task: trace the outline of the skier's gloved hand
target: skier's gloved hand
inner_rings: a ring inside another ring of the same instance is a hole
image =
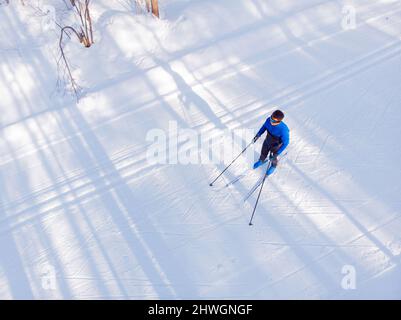
[[[258,135],[256,135],[253,139],[253,143],[254,143],[258,140],[260,136]]]

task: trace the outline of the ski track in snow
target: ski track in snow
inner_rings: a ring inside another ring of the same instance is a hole
[[[209,2],[182,8],[172,0],[165,3],[166,19],[158,35],[155,23],[125,15],[119,23],[150,28],[154,38],[143,39],[134,31],[132,37],[139,41],[153,41],[143,53],[138,53],[117,36],[110,48],[105,44],[111,24],[98,31],[103,40],[93,49],[99,50],[99,61],[90,62],[90,54],[80,77],[90,85],[79,106],[70,101],[51,97],[56,77],[53,58],[45,53],[46,43],[37,45],[21,18],[26,9],[16,6],[0,11],[0,31],[14,26],[11,33],[0,37],[0,91],[4,100],[0,102],[2,135],[0,161],[0,298],[152,299],[157,298],[370,298],[379,291],[391,298],[401,298],[399,265],[401,252],[400,149],[394,140],[401,133],[398,124],[401,114],[397,105],[400,99],[401,44],[400,40],[401,8],[398,2],[375,2],[359,5],[357,29],[342,30],[338,1],[305,1],[298,5],[287,1],[264,4],[259,1],[229,3],[227,13],[218,10],[221,4]],[[259,171],[251,172],[227,187],[250,163],[237,163],[212,189],[208,185],[224,166],[150,164],[145,156],[150,144],[144,138],[150,128],[168,129],[168,120],[177,120],[178,126],[214,136],[215,128],[258,128],[277,104],[286,112],[292,138],[288,159],[283,160],[275,174],[267,179],[252,228],[248,224],[257,192],[243,202],[259,178]],[[343,265],[353,265],[357,272],[357,290],[342,290]],[[50,266],[55,269],[56,288],[50,290],[41,283]],[[168,18],[173,9],[185,11],[173,13],[180,17],[169,32]],[[102,70],[98,65],[114,63],[117,71]],[[109,52],[120,54],[119,59],[106,61]],[[206,34],[190,34],[202,25]],[[97,67],[101,73],[97,78],[90,74]],[[238,28],[229,18],[238,15]]]

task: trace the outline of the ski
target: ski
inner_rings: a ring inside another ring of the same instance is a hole
[[[250,191],[243,200],[243,202],[246,202],[252,195],[262,183],[265,180],[266,172],[269,168],[271,164],[271,161],[269,160],[267,160],[262,163],[262,164],[257,166],[256,169],[263,165],[267,163],[267,168],[263,170],[263,175],[252,188]]]
[[[252,195],[261,184],[263,180],[263,176],[251,190],[244,199],[243,201],[246,202]],[[270,160],[268,160],[262,164],[267,163],[268,163],[268,165],[266,171],[269,169],[270,164]],[[287,156],[288,152],[286,152],[281,158],[281,160],[286,158],[285,157]],[[259,167],[258,165],[257,169]]]

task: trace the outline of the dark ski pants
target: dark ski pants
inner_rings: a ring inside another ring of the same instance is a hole
[[[276,155],[277,152],[281,146],[281,142],[268,134],[263,144],[260,157],[260,160],[265,161],[269,153],[269,151],[273,154],[272,165],[272,166],[276,167],[278,162]]]

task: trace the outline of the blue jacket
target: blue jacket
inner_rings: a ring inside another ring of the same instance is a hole
[[[278,151],[276,152],[279,156],[286,148],[289,144],[289,129],[285,123],[283,122],[275,126],[272,125],[270,121],[270,117],[269,117],[260,129],[257,135],[260,136],[267,130],[270,135],[274,137],[279,138],[281,139],[282,145]]]

